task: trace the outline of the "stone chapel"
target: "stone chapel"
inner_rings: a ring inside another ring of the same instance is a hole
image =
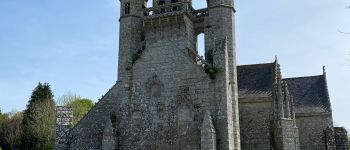
[[[235,31],[235,10],[233,0],[207,0],[207,8],[197,10],[193,8],[191,0],[153,0],[153,7],[147,7],[147,0],[120,0],[120,28],[118,74],[118,80],[112,87],[96,104],[78,124],[72,127],[71,123],[72,117],[70,108],[57,107],[56,150],[241,150],[336,150],[347,150],[346,132],[344,128],[333,126],[331,103],[327,88],[326,71],[319,75],[293,78],[283,78],[278,60],[268,63],[236,66]],[[205,56],[198,55],[197,37],[200,33],[205,35]]]

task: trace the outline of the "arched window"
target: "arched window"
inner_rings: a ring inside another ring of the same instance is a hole
[[[128,14],[130,13],[130,3],[126,3],[125,2],[124,9],[125,12],[123,13]]]
[[[147,7],[153,7],[152,0],[148,0],[146,1],[147,3]]]
[[[197,41],[196,46],[198,53],[198,55],[203,56],[205,59],[205,37],[204,33],[202,33],[197,36]]]
[[[192,2],[192,6],[194,9],[198,9],[207,8],[207,1],[205,0],[193,0]]]

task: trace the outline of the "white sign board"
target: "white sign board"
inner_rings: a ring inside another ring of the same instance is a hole
[[[71,107],[59,106],[57,106],[56,109],[57,114],[56,115],[56,121],[57,125],[73,125],[73,111]]]

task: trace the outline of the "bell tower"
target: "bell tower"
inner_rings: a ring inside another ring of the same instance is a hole
[[[142,28],[143,22],[142,18],[143,14],[143,8],[144,8],[146,4],[146,0],[120,0],[120,20],[119,18],[120,23],[119,44],[119,49],[118,72],[118,80],[121,81],[125,81],[127,77],[127,70],[126,68],[132,63],[130,57],[131,59],[132,55],[142,48]]]
[[[240,150],[240,142],[238,108],[238,101],[234,20],[234,9],[233,0],[207,0],[208,8],[196,10],[192,6],[192,0],[153,0],[153,7],[148,8],[145,6],[146,0],[121,0],[119,64],[118,69],[118,80],[122,82],[126,90],[118,108],[124,116],[119,116],[120,123],[119,127],[121,132],[119,139],[129,139],[119,141],[122,148],[137,149],[200,149],[201,143],[203,147],[209,147],[213,150],[217,149],[226,150]],[[198,54],[197,45],[197,36],[200,32],[205,34],[205,59]]]

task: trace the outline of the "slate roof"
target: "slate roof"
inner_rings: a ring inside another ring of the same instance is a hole
[[[283,80],[287,82],[290,93],[292,95],[294,102],[294,108],[296,113],[325,112],[331,112],[331,107],[328,90],[327,86],[326,77],[325,75],[321,75],[317,76],[302,77],[294,78],[288,78]]]
[[[245,95],[245,96],[250,95],[271,96],[272,94],[272,88],[275,72],[275,63],[273,62],[274,63],[259,64],[247,65],[237,66],[237,77],[239,94],[240,96]]]
[[[287,82],[289,91],[293,98],[294,104],[294,109],[296,113],[312,113],[327,112],[331,112],[331,106],[327,87],[326,76],[324,75],[320,75],[318,76],[314,76],[291,78],[282,79]],[[239,96],[272,96],[272,88],[275,74],[276,62],[271,63],[246,65],[237,66],[237,76]]]

